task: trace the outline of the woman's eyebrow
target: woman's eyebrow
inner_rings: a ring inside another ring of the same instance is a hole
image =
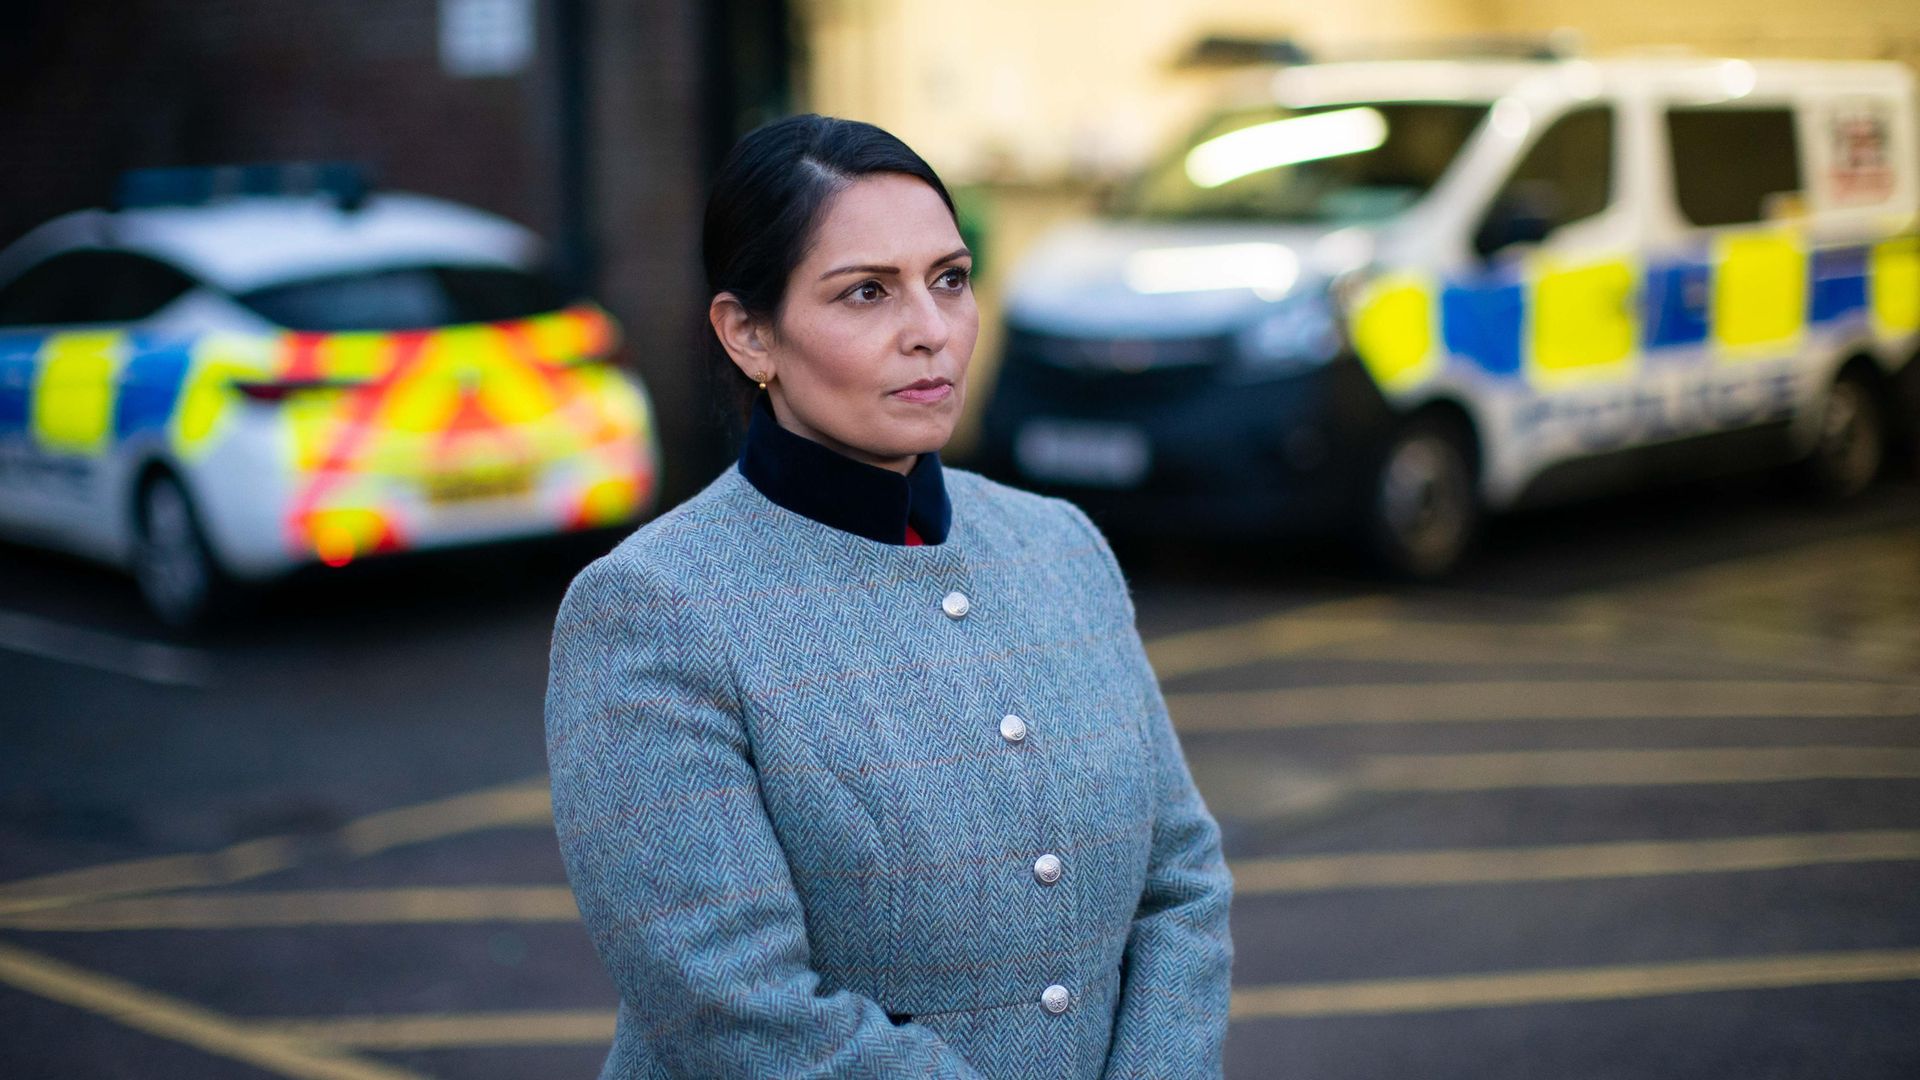
[[[873,264],[860,264],[840,267],[828,271],[819,276],[821,280],[848,273],[867,273],[900,274],[900,269],[896,266]],[[968,248],[962,247],[934,261],[932,265],[938,266],[973,255]]]

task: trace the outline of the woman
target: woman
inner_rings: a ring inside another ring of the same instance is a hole
[[[1192,783],[1136,630],[1125,584],[1104,540],[1077,509],[942,467],[938,455],[960,415],[979,320],[950,197],[931,169],[899,140],[867,124],[801,115],[753,131],[732,152],[713,188],[703,229],[713,331],[756,400],[739,464],[585,570],[569,589],[556,625],[546,713],[555,823],[580,911],[622,999],[605,1077],[1197,1077],[1218,1075],[1228,1000],[1230,880],[1213,822]]]

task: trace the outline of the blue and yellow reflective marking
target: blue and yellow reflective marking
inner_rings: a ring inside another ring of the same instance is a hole
[[[1420,274],[1398,273],[1385,275],[1369,283],[1356,306],[1351,331],[1357,351],[1377,384],[1392,391],[1422,384],[1439,371],[1442,359],[1435,326],[1439,316],[1432,279]]]
[[[1874,246],[1869,257],[1872,322],[1877,333],[1883,337],[1896,336],[1920,330],[1920,237],[1908,236],[1885,241]]]
[[[1771,232],[1741,233],[1718,236],[1714,242],[1711,327],[1713,339],[1720,356],[1733,359],[1775,357],[1798,350],[1808,321],[1809,254],[1796,235]]]
[[[180,387],[192,358],[185,339],[143,343],[136,341],[132,356],[126,363],[114,410],[113,431],[117,439],[164,430],[178,400]]]
[[[1694,261],[1675,260],[1651,264],[1644,275],[1642,289],[1642,347],[1648,351],[1698,345],[1708,340],[1711,290],[1711,269],[1703,259]]]
[[[1627,261],[1615,258],[1572,262],[1541,256],[1532,268],[1532,307],[1529,338],[1527,378],[1532,385],[1548,390],[1597,382],[1619,382],[1631,377],[1637,351],[1638,319],[1634,304],[1635,270]]]
[[[52,335],[42,350],[32,383],[28,424],[35,441],[48,450],[86,456],[98,456],[111,445],[113,408],[120,367],[127,354],[125,335],[110,332],[83,332]]]
[[[32,379],[37,363],[40,339],[32,336],[0,334],[0,437],[25,433],[29,422]]]
[[[1649,262],[1617,256],[1570,260],[1539,254],[1523,264],[1505,264],[1441,282],[1423,274],[1395,272],[1372,281],[1356,296],[1351,317],[1354,348],[1380,387],[1391,392],[1416,388],[1453,364],[1464,374],[1519,382],[1539,391],[1631,382],[1642,364],[1712,360],[1742,366],[1751,361],[1789,359],[1803,348],[1810,330],[1842,330],[1855,322],[1861,334],[1885,342],[1920,332],[1920,237],[1903,236],[1874,243],[1813,248],[1797,231],[1756,229],[1724,233],[1687,250]]]

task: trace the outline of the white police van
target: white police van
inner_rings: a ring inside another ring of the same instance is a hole
[[[1459,560],[1482,511],[1704,470],[1801,461],[1811,480],[1840,495],[1866,487],[1892,441],[1908,437],[1920,392],[1920,164],[1914,76],[1898,64],[1664,58],[1348,62],[1283,68],[1260,99],[1217,115],[1122,194],[1118,213],[1052,234],[1019,267],[1008,288],[1006,352],[979,442],[980,467],[1072,498],[1118,529],[1251,534],[1358,527],[1391,566],[1416,577],[1442,574]]]
[[[657,450],[645,388],[616,364],[617,326],[595,303],[566,297],[542,271],[540,243],[523,227],[474,209],[417,195],[370,191],[355,170],[330,165],[145,171],[125,177],[117,208],[74,212],[43,225],[0,253],[0,537],[73,552],[131,569],[152,609],[171,624],[192,625],[239,587],[315,563],[337,566],[368,556],[628,523],[653,504]]]

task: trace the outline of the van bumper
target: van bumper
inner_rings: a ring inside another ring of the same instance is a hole
[[[985,412],[972,463],[981,471],[1011,484],[1074,501],[1106,530],[1138,535],[1215,537],[1232,535],[1301,536],[1330,534],[1355,520],[1395,415],[1357,359],[1346,358],[1261,381],[1230,381],[1213,366],[1129,373],[1064,369],[1009,358]],[[1034,440],[1063,429],[1094,440],[1106,433],[1144,442],[1144,462],[1097,477],[1076,474],[1076,467],[1058,459],[1072,456],[1072,445],[1050,454],[1035,453]]]

